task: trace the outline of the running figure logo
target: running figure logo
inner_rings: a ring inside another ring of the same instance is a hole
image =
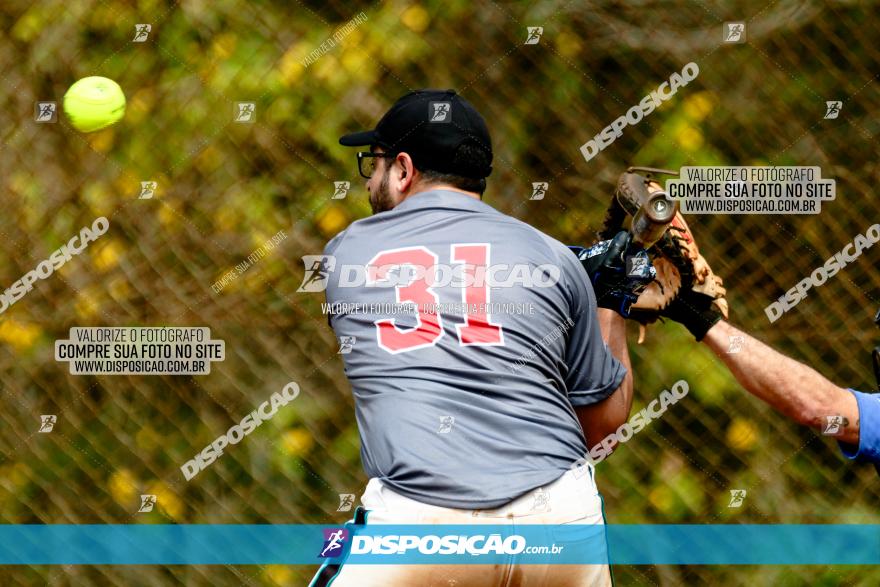
[[[840,415],[829,415],[824,417],[826,421],[823,427],[822,434],[824,435],[833,436],[841,434],[841,429],[845,424],[844,418]]]
[[[743,503],[746,496],[747,492],[746,490],[734,489],[730,490],[731,498],[728,507],[731,508],[739,508]]]
[[[533,191],[529,199],[532,200],[542,200],[547,192],[549,186],[549,182],[532,182]]]
[[[345,544],[348,540],[349,536],[348,530],[344,529],[324,529],[324,545],[319,557],[324,558],[332,558],[338,556],[342,553]]]
[[[346,512],[350,511],[354,503],[355,494],[339,494],[340,504],[337,510],[339,512]]]
[[[446,123],[451,122],[451,102],[430,102],[429,104],[431,109],[429,113],[429,121],[433,123]]]
[[[438,430],[438,434],[447,434],[451,432],[454,424],[454,416],[441,416],[440,419],[440,426]]]
[[[52,431],[57,420],[57,415],[41,415],[41,424],[38,433],[48,433]]]
[[[239,123],[251,123],[255,122],[255,102],[236,102],[236,114],[234,122]]]
[[[34,110],[34,118],[36,122],[43,123],[53,123],[57,121],[56,111],[57,107],[55,102],[36,102]]]
[[[356,343],[356,336],[340,336],[339,339],[340,348],[337,354],[349,354],[353,351],[353,347]]]
[[[627,275],[639,277],[645,274],[648,270],[648,258],[644,257],[630,257],[626,259],[627,263]]]
[[[532,511],[540,512],[545,511],[550,511],[549,494],[539,487],[533,494],[533,503],[531,507]]]
[[[723,24],[725,32],[723,41],[726,43],[745,43],[745,22],[727,22]]]
[[[322,292],[326,290],[329,274],[335,267],[336,260],[334,256],[316,255],[304,255],[302,258],[305,268],[305,272],[302,283],[296,292]]]
[[[150,494],[140,495],[141,499],[141,504],[138,510],[139,513],[147,513],[152,511],[157,501],[156,495]]]
[[[141,191],[139,195],[138,199],[152,199],[154,195],[158,185],[157,181],[141,181]]]
[[[733,335],[729,337],[729,341],[728,354],[735,354],[740,352],[744,348],[745,344],[745,338],[741,335]]]
[[[135,37],[131,40],[134,42],[145,42],[148,38],[149,34],[151,31],[151,24],[136,24]]]
[[[533,45],[538,44],[543,33],[543,27],[527,27],[527,38],[524,44],[527,45]]]
[[[842,101],[826,101],[826,112],[823,119],[837,119],[842,108]]]
[[[331,199],[344,199],[346,196],[350,188],[350,182],[346,181],[338,181],[334,183],[335,191]]]

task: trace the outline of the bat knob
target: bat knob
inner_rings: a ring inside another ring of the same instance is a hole
[[[670,208],[672,207],[668,201],[664,198],[665,199],[655,199],[651,204],[652,209],[654,213],[658,215],[663,216],[667,215]]]

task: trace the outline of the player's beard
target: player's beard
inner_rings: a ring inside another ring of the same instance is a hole
[[[370,193],[370,202],[373,214],[390,210],[394,208],[395,204],[390,192],[389,183],[389,173],[390,169],[386,169],[379,186]]]

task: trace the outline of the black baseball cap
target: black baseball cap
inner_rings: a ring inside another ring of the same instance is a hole
[[[416,167],[473,178],[485,178],[491,174],[492,147],[488,128],[483,118],[471,104],[462,98],[453,90],[422,89],[411,92],[400,98],[379,121],[375,129],[343,135],[338,142],[344,146],[381,146],[387,151],[408,153],[412,157]],[[484,167],[475,168],[472,162],[456,161],[454,156],[459,146],[469,143],[486,151],[488,164]]]

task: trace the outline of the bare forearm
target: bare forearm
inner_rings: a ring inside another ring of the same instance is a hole
[[[837,438],[846,443],[857,444],[859,439],[858,418],[858,408],[854,395],[834,384],[813,369],[782,354],[726,322],[721,321],[710,329],[703,341],[723,361],[740,384],[748,391],[784,415],[802,424],[821,429],[826,422],[826,416],[839,415],[844,417],[846,424]],[[732,336],[742,337],[741,349],[736,352],[729,352]]]
[[[612,310],[600,308],[598,312],[599,323],[603,339],[614,357],[623,364],[627,372],[621,386],[611,399],[619,403],[622,415],[621,423],[627,420],[631,409],[633,398],[633,378],[629,353],[626,338],[626,321],[618,314]]]
[[[621,424],[627,421],[632,404],[633,380],[628,349],[626,343],[626,326],[624,320],[615,311],[599,308],[597,313],[602,339],[614,357],[626,367],[626,374],[620,386],[607,398],[595,404],[575,407],[575,413],[581,425],[588,447],[593,447],[609,434],[613,434]]]

